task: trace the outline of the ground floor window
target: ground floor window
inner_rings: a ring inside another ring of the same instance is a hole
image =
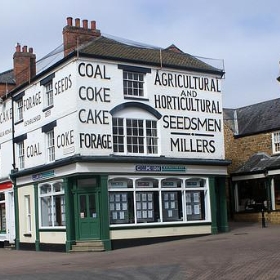
[[[255,179],[251,180],[248,180],[240,181],[236,183],[235,192],[235,196],[237,208],[237,212],[243,211],[250,212],[260,212],[263,208],[266,209],[269,200],[268,195],[267,185],[265,179],[261,179],[253,180]]]
[[[62,181],[55,182],[49,182],[39,185],[40,215],[40,223],[41,227],[60,227],[66,225],[65,220],[65,200],[64,189]]]
[[[0,193],[0,232],[6,232],[6,214],[5,199],[5,195],[4,193]]]
[[[148,178],[114,178],[110,178],[108,183],[109,195],[110,224],[132,224],[155,223],[181,222],[206,221],[210,221],[209,193],[208,178]]]

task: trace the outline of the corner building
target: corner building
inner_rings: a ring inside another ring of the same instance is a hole
[[[180,50],[174,44],[165,49],[156,49],[139,46],[102,36],[93,20],[89,27],[86,19],[81,26],[79,19],[68,18],[63,32],[64,46],[64,57],[51,66],[32,77],[30,81],[10,93],[14,116],[14,128],[13,143],[15,155],[15,166],[11,175],[14,185],[15,198],[16,248],[23,249],[68,251],[81,249],[85,245],[92,250],[109,250],[132,244],[153,242],[165,238],[179,238],[190,235],[210,234],[228,230],[225,185],[228,161],[224,159],[223,121],[221,87],[221,82],[224,72]]]

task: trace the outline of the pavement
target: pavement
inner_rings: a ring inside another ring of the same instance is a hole
[[[230,232],[179,240],[121,249],[98,253],[66,253],[23,251],[4,249],[0,249],[0,280],[11,280],[17,279],[26,280],[47,280],[52,279],[82,280],[86,279],[97,280],[109,280],[113,279],[124,280],[164,280],[209,279],[213,280],[220,279],[256,280],[261,279],[280,279],[280,225],[267,225],[264,229],[260,223],[230,223]]]

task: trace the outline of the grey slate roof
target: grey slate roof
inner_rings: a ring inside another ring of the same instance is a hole
[[[7,71],[6,71],[2,73],[0,73],[0,84],[15,84],[13,70],[9,70]]]
[[[277,99],[271,100],[263,102],[240,108],[236,109],[224,109],[224,120],[228,121],[232,126],[233,131],[234,129],[234,111],[236,111],[238,126],[238,132],[235,136],[239,137],[272,131],[280,130],[280,98]]]
[[[101,36],[96,38],[90,42],[80,47],[79,51],[80,55],[85,55],[103,58],[118,61],[124,61],[134,63],[142,63],[142,64],[167,67],[178,68],[186,69],[196,71],[200,71],[208,73],[214,73],[222,76],[224,74],[223,70],[214,67],[186,53],[181,52],[177,47],[173,45],[166,49],[161,49],[134,46],[117,41],[106,37]],[[176,51],[173,50],[175,47]]]
[[[260,173],[265,173],[267,170],[278,169],[280,168],[280,156],[270,156],[265,153],[256,153],[251,157],[240,167],[235,171],[230,174],[234,176],[239,175],[249,174]]]

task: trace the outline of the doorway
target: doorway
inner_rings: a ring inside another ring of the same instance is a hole
[[[100,219],[101,221],[100,212],[100,202],[99,198],[100,194],[95,179],[80,179],[78,181],[76,210],[76,218],[77,216],[76,222],[77,228],[76,235],[78,240],[100,239]]]

